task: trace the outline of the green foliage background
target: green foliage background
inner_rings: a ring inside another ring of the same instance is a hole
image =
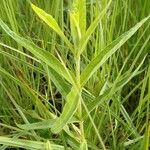
[[[0,11],[0,106],[0,150],[16,148],[17,149],[21,148],[33,150],[59,150],[63,149],[74,150],[148,150],[150,145],[149,143],[150,131],[149,117],[150,113],[149,109],[150,91],[150,43],[150,21],[149,23],[150,13],[149,8],[150,4],[150,0],[54,0],[1,0]]]

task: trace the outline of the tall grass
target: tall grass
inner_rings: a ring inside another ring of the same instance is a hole
[[[150,0],[125,1],[121,0],[50,0],[46,1],[34,0],[30,1],[12,0],[2,0],[0,7],[0,93],[0,150],[16,148],[50,150],[72,149],[79,150],[136,150],[149,150],[150,127],[149,120],[150,80],[149,44],[150,36],[149,20],[150,16],[149,11]]]

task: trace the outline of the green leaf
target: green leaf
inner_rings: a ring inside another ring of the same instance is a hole
[[[53,69],[49,69],[49,73],[48,73],[50,77],[50,78],[53,82],[57,88],[58,90],[62,95],[62,96],[66,97],[69,92],[70,92],[70,87],[72,87],[68,84],[67,83],[62,77],[61,79],[61,76]]]
[[[48,14],[44,11],[33,4],[31,4],[32,9],[35,11],[35,12],[40,18],[41,19],[51,28],[61,37],[70,49],[74,53],[72,44],[70,42],[64,34],[63,32],[56,21],[52,16]]]
[[[134,77],[140,73],[139,70],[143,63],[145,59],[143,59],[143,60],[139,65],[133,72],[127,71],[116,80],[115,83],[104,92],[105,93],[97,97],[87,105],[87,107],[89,111],[90,112],[96,108],[96,107],[110,99],[112,98],[110,97],[114,96],[112,95],[122,88]]]
[[[149,145],[150,131],[150,124],[148,128],[147,126],[144,136],[144,137],[141,142],[140,149],[141,150],[149,150]]]
[[[37,92],[36,94],[35,91],[27,84],[25,84],[27,83],[20,80],[15,77],[14,77],[8,72],[4,69],[5,68],[0,67],[0,77],[2,77],[8,79],[12,81],[18,85],[25,91],[27,95],[29,95],[31,99],[35,104],[35,101],[38,105],[37,104],[38,108],[38,109],[43,110],[39,112],[42,114],[44,110],[44,116],[45,114],[47,115],[51,118],[54,118],[54,116],[46,107],[42,102],[37,96]]]
[[[80,145],[79,150],[88,150],[87,142],[84,138],[84,140]]]
[[[33,149],[37,150],[41,149],[41,150],[46,148],[47,144],[47,143],[42,142],[38,141],[25,140],[21,139],[15,139],[2,136],[0,136],[0,144],[6,145],[9,146],[17,147],[22,148],[33,150]],[[52,149],[55,150],[64,150],[64,147],[60,145],[52,144],[52,143],[50,144]]]
[[[86,30],[86,0],[78,0],[78,4],[79,14],[79,24],[81,32],[81,36],[83,36],[85,34]]]
[[[150,14],[149,16],[145,18],[138,23],[128,31],[123,34],[114,41],[100,52],[100,54],[95,57],[87,66],[83,71],[81,75],[81,84],[82,86],[85,85],[89,78],[96,72],[98,68],[104,64],[108,59],[109,58],[126,42],[144,23],[150,18]]]
[[[78,45],[80,40],[83,35],[84,37],[84,35],[86,31],[86,0],[74,0],[72,6],[72,8],[70,12],[70,24],[71,32],[75,46],[77,46]]]
[[[71,10],[69,14],[70,14],[70,23],[71,33],[73,40],[73,42],[75,46],[76,48],[78,44],[81,37],[81,32],[79,24],[79,13],[77,8],[77,11],[74,7],[73,10]]]
[[[81,54],[84,50],[87,44],[89,39],[90,39],[91,35],[94,31],[98,25],[103,16],[105,15],[109,7],[112,0],[110,0],[108,4],[102,11],[95,19],[91,24],[89,28],[87,30],[85,34],[81,39],[80,42],[78,50],[79,48],[79,54]]]
[[[54,122],[56,121],[56,116],[55,119],[50,119],[38,122],[34,123],[22,124],[17,124],[18,127],[25,130],[31,130],[44,129],[48,129],[52,127]],[[76,118],[72,117],[69,121],[69,123],[79,122],[78,121]]]
[[[24,125],[18,124],[17,125],[18,127],[25,130],[33,130],[37,129],[35,130],[40,129],[46,129],[51,128],[51,127],[53,123],[56,119],[48,119],[50,120],[45,120],[40,122],[28,124],[22,124]]]
[[[72,88],[70,92],[67,96],[66,99],[66,103],[63,109],[63,111],[61,115],[54,123],[51,129],[52,132],[55,133],[59,133],[71,119],[75,112],[77,108],[79,100],[79,96],[78,92],[76,88],[72,87]]]
[[[22,83],[21,81],[14,77],[4,69],[5,68],[0,67],[0,73],[1,77],[9,78],[10,79],[13,81],[17,84],[23,87],[25,87]]]
[[[32,53],[39,59],[45,63],[52,68],[58,73],[62,76],[69,82],[73,84],[74,84],[74,79],[72,78],[75,78],[63,64],[53,55],[47,51],[44,50],[37,46],[32,42],[28,40],[17,35],[17,34],[10,30],[8,26],[0,19],[0,26],[4,29],[6,33],[10,36],[17,42],[22,46],[24,47]]]

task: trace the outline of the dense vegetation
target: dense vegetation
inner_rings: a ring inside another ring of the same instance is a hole
[[[148,150],[150,145],[149,143],[150,131],[149,117],[150,93],[150,22],[149,0],[45,0],[6,0],[0,0],[0,11],[0,110],[0,150],[8,149],[47,150],[115,150]]]

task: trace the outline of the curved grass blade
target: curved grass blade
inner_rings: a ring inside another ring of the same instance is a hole
[[[69,73],[69,70],[62,64],[61,63],[56,57],[47,51],[45,51],[39,47],[37,46],[32,42],[28,40],[17,35],[17,34],[10,30],[8,26],[0,19],[0,25],[6,33],[10,36],[17,42],[22,46],[26,48],[27,49],[39,59],[45,63],[52,68],[58,73],[62,76],[69,82],[73,84],[74,84],[74,79],[71,79],[74,77],[72,77],[73,75]]]
[[[15,82],[17,84],[21,86],[23,86],[22,82],[21,81],[14,77],[5,70],[4,68],[0,67],[0,74],[1,78],[2,76],[6,78],[8,78]]]
[[[150,124],[147,124],[145,125],[148,126],[149,125],[149,127],[147,127],[144,135],[144,137],[141,142],[140,149],[138,150],[149,150],[149,146],[150,142],[149,143],[150,139],[149,141],[150,135]]]
[[[45,72],[41,69],[29,63],[28,62],[21,59],[7,52],[3,51],[0,50],[0,54],[1,54],[6,57],[8,57],[8,58],[19,62],[20,63],[24,64],[30,68],[40,73],[44,74]]]
[[[33,60],[40,63],[40,61],[34,57],[31,56],[19,50],[5,44],[0,42],[0,45],[14,51],[15,52],[16,52],[27,57],[28,58],[29,58]],[[4,51],[0,49],[0,53],[2,51]]]
[[[145,18],[138,23],[128,31],[123,34],[114,41],[100,52],[100,54],[93,59],[87,66],[83,71],[81,75],[81,84],[82,86],[85,85],[89,78],[96,72],[98,68],[104,64],[108,59],[110,57],[131,37],[146,21],[150,18],[150,14],[149,16]]]

